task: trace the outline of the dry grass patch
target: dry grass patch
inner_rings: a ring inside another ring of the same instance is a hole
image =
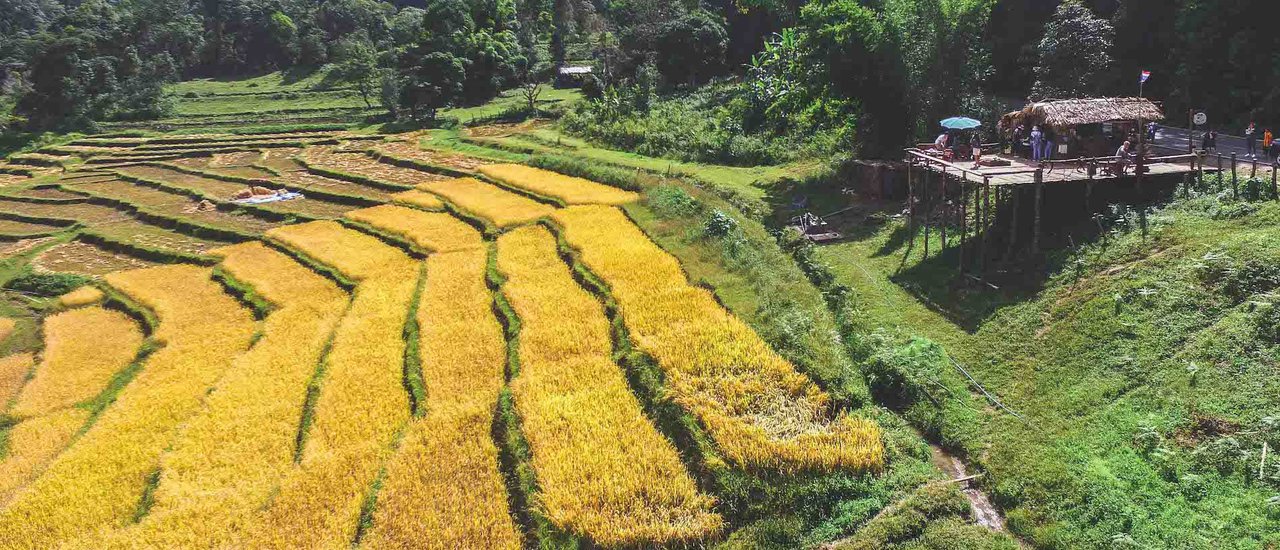
[[[511,186],[527,190],[540,195],[558,199],[567,204],[599,204],[618,205],[633,202],[638,199],[638,194],[588,180],[519,164],[496,164],[479,167],[479,172]]]
[[[282,173],[302,171],[305,171],[305,167],[292,158],[300,154],[304,151],[300,148],[274,148],[263,150],[263,156],[259,163],[263,166],[276,170]]]
[[[421,149],[416,143],[416,138],[409,140],[400,140],[381,143],[374,147],[374,151],[395,157],[413,160],[429,164],[451,168],[468,172],[474,172],[478,167],[492,163],[484,159],[439,151],[430,151]]]
[[[72,273],[90,276],[99,276],[120,271],[150,267],[159,264],[130,256],[109,251],[92,244],[79,241],[56,245],[42,252],[31,261],[31,265],[39,271]]]
[[[349,212],[346,217],[366,224],[404,238],[425,250],[433,252],[445,252],[470,249],[479,249],[482,245],[482,238],[479,232],[467,224],[448,214],[427,212],[394,205],[381,205],[373,207]]]
[[[38,238],[28,238],[10,242],[0,241],[0,259],[11,258],[48,243],[57,237],[40,237]]]
[[[49,547],[95,530],[121,527],[132,521],[162,454],[184,423],[200,410],[204,396],[230,365],[233,357],[247,348],[255,330],[254,317],[212,280],[210,270],[180,264],[108,275],[109,284],[155,312],[160,323],[154,337],[166,345],[148,358],[146,365],[88,431],[56,459],[40,477],[17,493],[0,515],[0,532],[5,532],[10,543],[18,547]]]
[[[563,226],[566,240],[580,251],[583,262],[609,285],[637,347],[654,356],[666,375],[667,387],[677,401],[695,415],[728,458],[744,467],[783,470],[846,468],[879,471],[886,460],[878,426],[871,421],[834,414],[827,394],[775,352],[747,326],[719,305],[708,291],[690,286],[678,262],[655,244],[615,207],[581,206],[558,211],[553,218]]]
[[[286,172],[277,180],[287,187],[304,190],[313,189],[347,194],[383,201],[390,200],[390,192],[384,189],[326,177],[303,171]]]
[[[75,184],[73,188],[106,198],[117,200],[139,206],[176,218],[184,218],[195,222],[217,227],[224,227],[250,233],[259,234],[283,224],[270,221],[248,214],[233,213],[206,206],[201,210],[201,201],[197,201],[186,195],[117,180]]]
[[[644,415],[619,366],[611,359],[610,327],[600,302],[577,284],[557,252],[554,237],[543,227],[526,227],[509,232],[498,239],[498,268],[508,279],[502,289],[521,321],[519,344],[520,371],[510,385],[531,451],[534,471],[538,481],[540,506],[555,525],[605,546],[657,545],[699,540],[720,531],[724,521],[711,511],[714,499],[699,492],[672,443],[664,438]]]
[[[189,174],[170,169],[152,166],[136,166],[123,168],[118,171],[124,175],[162,182],[178,187],[192,190],[221,201],[228,201],[238,192],[246,188],[245,184],[226,181]],[[287,214],[293,213],[325,218],[337,218],[347,211],[360,207],[350,205],[335,203],[308,197],[308,198],[256,205],[257,207]],[[305,196],[305,187],[291,184],[286,186],[303,187]],[[280,186],[267,186],[275,189]]]
[[[554,212],[555,208],[473,178],[456,178],[452,179],[426,182],[420,185],[419,189],[438,195],[451,202],[460,208],[487,220],[499,227],[507,227],[530,222]]]
[[[0,211],[36,217],[73,220],[77,220],[91,226],[123,220],[130,217],[127,213],[105,206],[90,204],[50,204],[25,202],[0,199]]]
[[[403,168],[380,162],[360,152],[338,152],[328,148],[313,148],[307,150],[305,157],[308,163],[318,167],[390,183],[414,187],[426,181],[445,179],[447,177],[416,170]]]
[[[427,277],[417,314],[422,372],[429,397],[426,416],[409,424],[399,449],[388,465],[372,527],[362,544],[369,548],[428,548],[437,549],[471,548],[520,549],[521,537],[512,520],[502,476],[498,468],[498,452],[491,435],[496,401],[504,382],[505,342],[491,307],[492,298],[485,282],[486,250],[477,249],[433,255],[427,261]]]
[[[227,245],[231,241],[197,237],[151,225],[134,219],[127,219],[115,222],[102,224],[92,227],[93,232],[114,240],[133,244],[146,248],[183,254],[203,255],[212,249]]]
[[[54,233],[66,229],[65,227],[52,225],[28,222],[24,221],[0,218],[0,234],[13,237],[32,236],[39,236]]]

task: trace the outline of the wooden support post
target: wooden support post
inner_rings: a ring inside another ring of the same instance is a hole
[[[933,214],[933,201],[929,194],[929,180],[928,175],[925,175],[924,181],[920,188],[920,194],[923,194],[920,198],[920,210],[922,210],[920,224],[924,224],[924,256],[921,260],[928,260],[929,256],[929,215]]]
[[[1272,166],[1271,175],[1271,188],[1273,192],[1273,200],[1280,200],[1280,193],[1277,188],[1277,163],[1273,162]]]
[[[960,242],[958,268],[962,275],[965,268],[965,251],[967,243],[968,225],[968,197],[969,185],[967,172],[965,172],[961,181],[959,211],[960,223]]]
[[[1255,155],[1251,162],[1252,165],[1250,179],[1256,177],[1256,173],[1258,165],[1257,160]]]
[[[980,229],[982,233],[981,235],[979,261],[979,273],[985,273],[986,253],[987,246],[989,239],[989,232],[987,228],[987,221],[989,217],[990,205],[990,176],[984,176],[983,180],[982,199],[983,204],[981,208],[982,218]]]
[[[1086,182],[1085,195],[1085,203],[1086,215],[1092,214],[1091,202],[1091,198],[1094,182],[1090,180]]]
[[[1034,176],[1035,182],[1034,226],[1034,231],[1032,245],[1032,254],[1039,253],[1041,236],[1041,214],[1043,198],[1043,169],[1037,169]]]
[[[1203,189],[1204,159],[1205,161],[1204,157],[1201,153],[1196,155],[1197,161],[1196,165],[1197,173],[1197,186],[1201,189]]]
[[[912,159],[908,161],[907,170],[908,196],[907,205],[908,227],[908,235],[910,239],[914,240],[915,230],[915,215],[914,217],[915,204],[913,178],[913,167],[916,162]]]
[[[1218,181],[1217,190],[1221,192],[1222,184],[1222,176],[1221,174],[1223,170],[1223,157],[1220,153],[1216,153],[1217,161]]]
[[[1237,154],[1233,151],[1230,156],[1231,160],[1231,164],[1232,176],[1231,175],[1232,193],[1233,199],[1238,199]]]
[[[940,253],[945,253],[947,245],[947,227],[950,218],[948,205],[947,194],[946,166],[940,174],[940,190],[939,203],[941,215],[940,234]]]
[[[1020,198],[1021,193],[1018,186],[1008,186],[1011,194],[1010,208],[1011,212],[1010,216],[1009,235],[1009,239],[1005,254],[1005,258],[1013,258],[1016,248],[1019,218]]]

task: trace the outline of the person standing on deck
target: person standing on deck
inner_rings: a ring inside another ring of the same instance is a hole
[[[1247,149],[1248,153],[1251,158],[1256,158],[1256,141],[1257,137],[1256,132],[1256,127],[1255,123],[1251,121],[1245,131],[1245,136],[1247,144]]]
[[[1051,160],[1055,146],[1056,136],[1051,126],[1046,126],[1043,132],[1044,149],[1039,160],[1046,161]]]
[[[1044,134],[1039,125],[1034,125],[1031,131],[1030,140],[1032,155],[1032,160],[1037,161],[1041,159],[1042,148],[1044,139]]]

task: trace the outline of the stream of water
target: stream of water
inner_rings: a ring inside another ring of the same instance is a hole
[[[962,492],[971,504],[974,521],[978,524],[996,531],[1005,531],[1005,518],[991,502],[986,493],[979,489],[974,482],[963,482]],[[958,458],[948,453],[936,445],[931,444],[932,454],[932,462],[952,479],[961,479],[969,476],[964,463]]]

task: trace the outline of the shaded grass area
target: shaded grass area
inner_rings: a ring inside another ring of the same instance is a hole
[[[1272,498],[1280,494],[1280,467],[1260,461],[1263,443],[1275,448],[1280,400],[1274,373],[1280,353],[1272,328],[1275,294],[1280,287],[1280,248],[1276,244],[1280,204],[1232,201],[1229,192],[1179,200],[1169,207],[1142,216],[1124,209],[1110,211],[1100,237],[1078,248],[1051,252],[1046,271],[1028,270],[1022,286],[991,287],[955,279],[954,258],[923,260],[921,238],[909,239],[902,220],[871,216],[850,224],[867,226],[850,241],[818,248],[816,258],[855,293],[857,310],[892,348],[871,363],[897,377],[893,395],[915,398],[908,416],[987,471],[986,485],[997,504],[1007,510],[1010,528],[1035,544],[1050,547],[1103,547],[1126,544],[1148,547],[1260,548],[1276,544],[1280,517]],[[953,392],[968,386],[947,363],[946,353],[956,358],[986,388],[1027,421],[985,407],[977,412],[936,387],[927,398],[920,390],[936,381]]]

